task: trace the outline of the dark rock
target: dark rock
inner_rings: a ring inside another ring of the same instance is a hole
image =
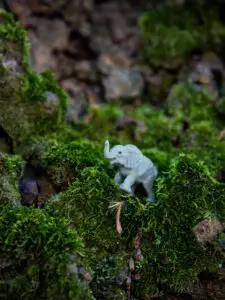
[[[93,25],[92,29],[93,31],[91,36],[90,37],[90,48],[95,51],[97,52],[101,52],[102,51],[108,47],[113,45],[112,39],[111,39],[109,30],[104,25],[102,26],[97,26]]]
[[[40,176],[38,179],[39,193],[37,201],[37,207],[39,208],[43,208],[45,204],[56,192],[51,182],[44,176]]]
[[[123,48],[125,52],[126,50],[127,55],[128,55],[132,56],[137,54],[140,49],[141,45],[141,38],[139,29],[134,27],[135,28],[129,28],[129,35],[125,40],[120,43],[122,50]]]
[[[63,11],[63,14],[66,21],[71,23],[75,29],[79,30],[81,24],[81,20],[84,19],[84,16],[92,11],[94,7],[94,1],[92,0],[70,0],[72,1],[68,1],[66,6]]]
[[[2,137],[0,137],[0,152],[5,153],[10,153],[11,151],[11,147],[8,142],[6,138]]]
[[[72,77],[74,73],[75,65],[75,60],[68,56],[60,52],[56,57],[57,64],[56,69],[56,78],[59,80],[65,78]]]
[[[23,179],[20,181],[20,185],[21,201],[22,205],[31,206],[36,204],[39,192],[39,186],[37,181],[33,179]]]
[[[77,62],[75,65],[74,70],[76,74],[76,78],[79,80],[83,80],[96,81],[97,79],[97,75],[95,72],[95,67],[93,63],[89,61],[85,60],[84,60]]]
[[[29,206],[34,206],[38,208],[43,208],[44,205],[49,198],[55,194],[55,191],[51,183],[44,177],[40,177],[36,179],[32,178],[24,178],[21,180],[19,185],[20,189],[21,197],[21,201],[22,205]]]
[[[148,70],[143,70],[143,75],[145,79],[147,88],[149,93],[149,96],[151,102],[157,104],[161,102],[165,99],[169,92],[171,86],[175,78],[174,74],[170,74],[163,70],[155,73],[150,69],[146,69]],[[146,101],[149,101],[149,99],[146,99]]]
[[[129,27],[126,21],[126,19],[122,13],[114,13],[116,14],[112,14],[112,18],[110,24],[110,29],[112,34],[112,38],[115,42],[119,42],[125,39],[129,34]]]
[[[52,13],[57,11],[63,7],[64,7],[67,1],[63,0],[54,0],[56,1],[48,0],[31,0],[33,1],[26,0],[27,4],[33,12],[38,13]]]

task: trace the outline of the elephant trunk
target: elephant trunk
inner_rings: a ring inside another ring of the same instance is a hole
[[[108,139],[105,143],[104,154],[105,158],[109,159],[113,159],[113,157],[111,153],[110,154],[109,146],[109,142]]]

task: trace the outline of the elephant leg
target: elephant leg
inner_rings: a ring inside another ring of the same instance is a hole
[[[115,175],[114,180],[117,184],[121,184],[123,179],[120,173],[121,172],[117,172]]]
[[[134,174],[129,174],[131,175],[128,175],[124,181],[120,186],[120,188],[125,190],[132,194],[133,194],[132,187],[135,182],[136,177],[135,176]]]
[[[155,195],[153,191],[153,185],[154,177],[150,177],[152,178],[147,178],[143,183],[143,185],[148,195],[148,198],[147,199],[152,202],[155,200]]]

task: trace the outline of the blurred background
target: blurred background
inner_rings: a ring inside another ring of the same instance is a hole
[[[197,83],[206,84],[212,89],[218,89],[222,91],[224,76],[223,56],[225,28],[224,23],[224,1],[199,1],[171,0],[167,1],[135,0],[110,0],[106,1],[100,0],[14,0],[10,1],[5,0],[5,7],[13,12],[24,28],[28,29],[28,35],[31,45],[31,51],[32,65],[37,72],[52,70],[63,88],[68,92],[70,99],[68,114],[68,122],[74,122],[80,116],[84,114],[88,104],[101,104],[107,101],[115,101],[120,99],[121,104],[137,105],[141,102],[149,102],[156,106],[164,104],[172,83],[191,77]]]

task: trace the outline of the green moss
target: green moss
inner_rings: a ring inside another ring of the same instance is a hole
[[[116,127],[116,122],[123,114],[118,104],[109,104],[101,107],[90,107],[89,110],[89,114],[90,118],[88,124],[83,123],[85,122],[80,122],[80,124],[77,124],[76,129],[80,131],[80,135],[89,139],[92,141],[98,142],[102,142],[102,140],[103,136],[105,138],[109,137],[110,140],[116,140],[115,133],[116,135],[115,125]]]
[[[1,93],[0,100],[1,107],[0,118],[0,124],[12,140],[15,148],[22,144],[24,145],[33,136],[42,136],[50,132],[58,131],[61,125],[64,123],[67,106],[67,97],[65,93],[59,86],[54,75],[49,72],[43,72],[39,74],[35,73],[29,64],[29,50],[25,31],[14,21],[13,17],[2,11],[1,10],[0,21],[0,31],[2,39],[3,49],[1,49],[0,66],[1,77],[0,82]]]
[[[4,26],[0,26],[0,29],[1,45],[0,47],[1,53],[7,50],[7,46],[4,42],[4,41],[9,40],[16,43],[21,49],[25,56],[28,56],[29,50],[28,42],[27,44],[26,42],[27,40],[26,31],[21,28],[19,24],[20,23],[15,22],[13,15],[5,12],[5,11],[0,9],[0,23],[4,23]]]
[[[79,281],[76,275],[69,276],[67,269],[69,262],[68,255],[75,254],[79,257],[83,250],[83,245],[77,234],[74,230],[68,228],[66,221],[62,219],[57,220],[47,215],[43,211],[21,207],[14,209],[7,207],[1,211],[0,216],[1,246],[1,259],[0,295],[2,299],[34,299],[37,297],[41,299],[92,299],[85,284]]]
[[[180,154],[178,158],[173,161],[168,172],[157,179],[157,203],[153,205],[142,206],[136,202],[128,202],[126,210],[123,212],[121,221],[123,225],[125,235],[129,235],[130,229],[130,224],[136,222],[136,226],[142,229],[143,248],[142,248],[144,260],[141,264],[141,280],[137,282],[136,291],[141,293],[155,292],[160,285],[164,285],[170,290],[178,292],[184,291],[198,280],[198,273],[205,271],[215,270],[221,257],[212,255],[213,249],[204,249],[198,246],[193,234],[192,229],[199,221],[207,217],[216,217],[224,221],[224,214],[225,204],[224,197],[225,185],[217,182],[209,176],[208,170],[194,158],[188,155]]]
[[[127,265],[130,256],[125,254],[131,253],[133,240],[139,228],[141,229],[144,261],[138,266],[141,273],[141,280],[136,282],[136,293],[144,293],[155,292],[159,284],[164,284],[171,290],[179,292],[185,290],[198,280],[198,274],[203,271],[212,270],[221,258],[217,256],[213,257],[210,250],[205,251],[197,245],[192,230],[193,226],[200,220],[210,216],[217,216],[221,221],[224,217],[224,200],[225,185],[217,182],[210,177],[208,169],[201,163],[197,162],[195,157],[189,155],[181,154],[170,166],[167,172],[162,174],[157,180],[157,202],[152,204],[143,199],[134,198],[122,193],[118,189],[110,178],[103,171],[99,172],[94,168],[85,168],[76,181],[71,185],[67,191],[56,196],[49,201],[46,210],[55,216],[65,216],[78,231],[85,241],[86,251],[95,274],[93,286],[97,294],[103,292],[104,288],[99,290],[100,286],[116,287],[116,279],[120,271]],[[124,200],[121,216],[121,222],[123,231],[121,236],[115,233],[115,214],[109,209],[109,205]],[[118,265],[112,266],[99,274],[99,267],[110,255]],[[121,261],[117,261],[120,256]]]
[[[116,299],[127,300],[127,293],[123,289],[118,287],[126,281],[128,272],[128,267],[124,266],[121,266],[121,262],[123,262],[124,258],[121,253],[117,256],[112,256],[104,257],[103,259],[99,259],[95,265],[94,272],[94,279],[91,286],[97,299]],[[118,273],[118,266],[120,267]],[[128,257],[125,258],[128,259]]]
[[[118,284],[118,281],[121,276],[121,270],[127,270],[127,265],[129,257],[126,251],[126,238],[119,235],[116,231],[116,226],[115,213],[109,207],[112,203],[122,201],[120,200],[129,199],[129,195],[125,192],[121,192],[115,184],[104,171],[100,171],[94,167],[88,167],[83,170],[77,179],[66,191],[59,194],[50,199],[45,208],[50,214],[56,217],[66,217],[69,221],[72,227],[76,228],[79,234],[83,239],[85,243],[85,253],[89,263],[93,271],[94,277],[92,285],[95,295],[101,296],[105,299],[113,299],[112,295],[119,297],[123,296],[122,283]],[[110,256],[113,261],[112,265],[107,263]],[[122,282],[126,279],[126,273],[124,273]],[[101,269],[104,264],[105,261],[105,266]]]
[[[19,191],[18,182],[22,175],[23,171],[24,163],[21,157],[20,156],[16,156],[4,154],[0,154],[0,173],[1,177],[0,186],[1,193],[0,194],[0,206],[8,204],[20,205],[20,195]]]
[[[69,220],[76,228],[81,235],[85,235],[85,240],[92,245],[96,247],[96,251],[104,251],[103,249],[107,249],[111,251],[116,251],[119,246],[118,243],[119,238],[115,233],[115,220],[110,213],[109,206],[113,201],[117,202],[121,201],[121,194],[118,188],[105,172],[100,171],[94,167],[88,167],[90,168],[85,168],[77,179],[65,192],[61,193],[48,202],[47,206],[47,210],[57,215],[66,216]],[[108,216],[112,216],[111,220]],[[102,250],[99,246],[102,245]]]
[[[155,8],[144,13],[141,17],[139,22],[144,46],[143,55],[144,63],[150,64],[156,67],[170,68],[174,68],[186,62],[191,52],[202,48],[207,49],[214,48],[215,46],[220,47],[223,45],[223,40],[225,32],[225,28],[219,19],[218,9],[216,6],[196,3],[186,3],[182,5],[169,5],[166,3],[159,8]]]
[[[103,150],[97,145],[91,142],[87,141],[83,140],[79,140],[66,144],[57,142],[50,144],[45,153],[43,158],[44,162],[43,165],[47,172],[51,178],[54,184],[60,186],[67,185],[74,181],[77,176],[81,173],[84,168],[94,166],[99,170],[107,169],[108,165],[107,160],[104,160],[103,154]]]
[[[190,122],[197,122],[202,120],[213,119],[215,122],[216,112],[214,108],[213,109],[213,104],[215,104],[216,94],[208,92],[207,88],[203,88],[199,91],[195,91],[194,86],[192,81],[186,81],[181,83],[176,84],[172,87],[171,92],[168,98],[168,102],[167,103],[169,112],[179,120]]]

